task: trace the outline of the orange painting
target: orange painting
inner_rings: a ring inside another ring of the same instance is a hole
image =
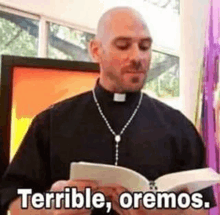
[[[18,67],[14,69],[13,76],[12,107],[11,136],[10,159],[12,159],[18,148],[34,116],[51,105],[57,102],[73,96],[80,93],[90,90],[94,87],[96,80],[98,76],[98,73],[86,72],[79,71],[57,70],[52,69],[32,68]]]

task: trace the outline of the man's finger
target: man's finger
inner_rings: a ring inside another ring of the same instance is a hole
[[[71,187],[77,187],[78,189],[78,191],[84,191],[85,187],[91,187],[92,191],[93,190],[97,189],[98,185],[98,181],[84,180],[68,180],[67,183],[68,181],[68,186]]]
[[[96,189],[98,185],[98,182],[97,181],[81,180],[72,180],[64,181],[66,180],[61,180],[56,182],[51,186],[51,187],[50,191],[63,191],[65,187],[76,187],[79,189],[77,190],[83,191],[85,187],[91,187],[92,189]]]
[[[89,215],[91,214],[91,210],[85,209],[71,209],[65,210],[67,209],[63,210],[65,209],[58,209],[53,211],[53,215]]]
[[[123,215],[130,215],[130,211],[128,210],[124,210],[124,209],[120,207],[119,202],[119,197],[121,193],[126,192],[130,192],[127,189],[121,186],[114,184],[109,184],[106,186],[100,186],[94,191],[101,192],[105,195],[107,201],[111,201],[112,203],[112,209],[118,213],[118,214]]]

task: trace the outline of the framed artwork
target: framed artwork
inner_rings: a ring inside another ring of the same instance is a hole
[[[33,58],[10,56],[2,56],[1,82],[0,111],[0,124],[1,132],[0,136],[1,140],[0,144],[1,162],[2,160],[1,176],[16,152],[33,118],[39,113],[53,104],[60,101],[89,90],[93,88],[99,74],[99,68],[98,64],[85,62]]]

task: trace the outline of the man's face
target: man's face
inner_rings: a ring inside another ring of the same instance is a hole
[[[137,91],[141,89],[145,83],[147,77],[147,73],[149,69],[151,58],[151,41],[150,34],[146,26],[144,26],[140,20],[130,16],[126,17],[122,15],[121,19],[118,17],[114,17],[110,25],[109,32],[105,34],[105,36],[101,43],[102,43],[100,58],[100,66],[101,70],[100,79],[100,83],[110,89],[115,92],[132,92]]]

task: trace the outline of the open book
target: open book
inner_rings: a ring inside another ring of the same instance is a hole
[[[122,186],[126,188],[132,192],[138,191],[147,192],[151,191],[155,192],[159,191],[160,192],[174,192],[187,191],[191,193],[205,188],[220,182],[220,174],[216,173],[213,169],[209,168],[205,168],[178,172],[164,175],[158,178],[154,181],[150,181],[139,173],[128,168],[118,166],[102,164],[95,163],[81,162],[72,162],[70,169],[70,179],[75,180],[75,179],[92,180],[97,180],[101,185],[114,184],[114,183]]]

